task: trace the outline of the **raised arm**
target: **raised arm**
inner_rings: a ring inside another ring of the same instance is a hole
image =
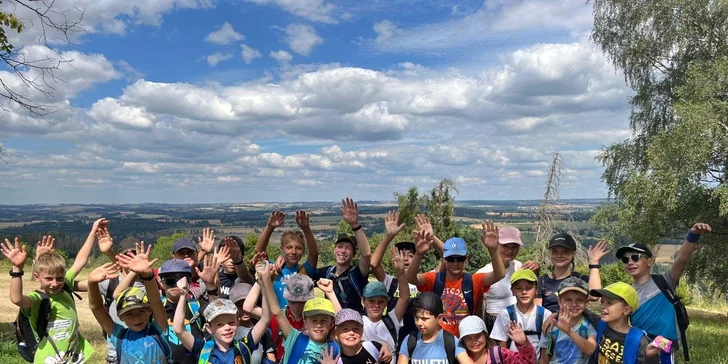
[[[433,228],[427,215],[423,214],[418,214],[415,219],[418,227],[418,231],[423,231],[431,236],[431,238],[433,245],[441,257],[444,253],[444,243],[438,238],[434,232]]]
[[[112,297],[116,298],[120,295],[122,291],[129,287],[133,285],[138,275],[134,272],[128,271],[124,276],[119,283],[112,294]],[[134,257],[134,255],[125,254],[124,256]]]
[[[423,274],[419,274],[421,262],[425,255],[430,250],[432,243],[431,236],[422,231],[419,231],[416,236],[416,253],[412,259],[409,267],[407,270],[407,279],[409,283],[419,286],[423,285],[425,281]]]
[[[21,244],[19,238],[15,237],[14,245],[6,238],[4,244],[0,244],[0,250],[5,257],[13,264],[12,272],[16,274],[20,274],[24,272],[24,266],[28,256],[27,250],[26,246]],[[29,309],[32,305],[32,300],[27,296],[23,295],[22,275],[11,278],[10,291],[10,298],[11,302],[22,309]]]
[[[248,312],[252,316],[257,319],[261,317],[263,313],[262,308],[256,306],[257,301],[260,296],[261,292],[261,286],[256,282],[252,287],[245,300],[243,306],[243,311]],[[268,306],[263,301],[263,307]]]
[[[214,247],[214,242],[215,238],[213,230],[210,228],[204,228],[202,231],[202,237],[198,236],[198,240],[200,248],[197,254],[198,256],[198,261],[202,261],[204,257],[213,251]]]
[[[256,344],[260,342],[266,332],[271,320],[270,312],[265,297],[263,297],[262,304],[262,313],[259,320],[253,328],[252,331],[253,340]]]
[[[55,244],[55,239],[51,236],[44,236],[41,241],[38,241],[36,246],[35,253],[35,257],[34,262],[40,256],[50,252],[54,252]]]
[[[370,265],[372,254],[368,239],[361,226],[358,219],[359,215],[358,206],[352,199],[347,197],[341,201],[343,206],[341,209],[342,216],[347,223],[351,226],[354,232],[359,252],[359,268],[362,276],[367,277],[369,273]]]
[[[578,347],[581,352],[589,356],[593,354],[597,347],[595,335],[587,338],[583,338],[576,332],[571,329],[570,321],[572,316],[569,310],[561,310],[559,316],[557,323],[557,327],[570,338],[573,343]]]
[[[215,248],[212,253],[205,256],[203,263],[203,270],[199,271],[199,267],[194,267],[196,274],[205,284],[207,288],[207,292],[208,296],[219,297],[218,282],[219,274],[219,270],[222,262],[230,258],[228,246],[224,246],[219,249]]]
[[[114,322],[104,305],[104,301],[99,290],[99,283],[107,279],[113,279],[118,277],[119,273],[119,269],[117,265],[113,263],[106,263],[91,272],[88,277],[88,303],[89,307],[100,326],[107,335],[111,335],[114,328]]]
[[[329,279],[322,278],[317,281],[317,287],[323,291],[326,298],[331,301],[335,312],[339,312],[342,308],[338,299],[334,291],[333,285],[333,281]]]
[[[108,229],[108,225],[100,227],[99,228],[96,233],[96,239],[100,252],[108,258],[112,263],[116,262],[115,254],[113,252],[113,239],[110,234]]]
[[[404,268],[404,256],[402,252],[393,247],[391,252],[392,256],[392,263],[398,282],[399,297],[394,309],[395,315],[398,320],[402,320],[407,310],[410,297],[406,270]]]
[[[600,272],[600,266],[599,266],[601,258],[609,252],[609,248],[605,242],[599,241],[596,245],[590,246],[588,250],[589,276],[588,286],[589,290],[597,290],[602,288]],[[589,295],[589,301],[596,301],[600,298]]]
[[[385,221],[385,234],[382,240],[372,254],[371,262],[371,266],[375,268],[379,267],[389,245],[394,239],[400,231],[404,228],[405,224],[399,224],[399,211],[391,211],[386,214],[384,221]],[[383,279],[378,278],[381,282]]]
[[[264,297],[270,311],[270,315],[278,321],[279,329],[284,337],[288,337],[292,328],[284,312],[280,309],[278,301],[271,282],[271,264],[267,261],[262,261],[260,264],[256,265],[256,271],[260,278],[259,282],[261,286]]]
[[[177,303],[173,320],[173,328],[175,333],[182,344],[188,351],[193,350],[195,339],[193,335],[185,329],[185,320],[186,302],[189,291],[189,287],[186,276],[184,277],[178,281],[177,285],[181,292],[180,296]]]
[[[499,253],[498,255],[497,248],[499,244],[498,235],[498,227],[494,225],[492,221],[482,223],[483,231],[481,238],[483,244],[488,251],[491,258],[493,270],[492,272],[486,274],[483,283],[485,287],[491,286],[505,277],[505,265]]]
[[[311,267],[316,268],[317,266],[319,253],[318,248],[315,237],[312,230],[310,226],[310,218],[309,213],[303,210],[297,210],[296,213],[296,222],[301,230],[303,231],[308,251],[307,254],[307,261]]]
[[[140,276],[145,287],[147,297],[155,321],[164,332],[168,328],[167,315],[161,300],[160,293],[154,279],[153,266],[159,259],[149,260],[151,252],[151,245],[146,246],[142,240],[137,246],[137,254],[133,256],[127,255],[119,255],[117,258],[118,264],[126,269],[130,272]]]
[[[255,253],[262,252],[266,251],[267,246],[274,229],[284,224],[285,214],[281,211],[276,211],[272,212],[268,219],[267,223],[260,236],[256,244],[255,249]]]
[[[710,225],[703,223],[696,223],[690,230],[680,248],[678,251],[677,256],[670,268],[670,277],[676,285],[684,273],[690,259],[696,248],[696,244],[702,234],[713,230]]]
[[[68,269],[75,274],[77,274],[84,268],[88,261],[94,244],[97,232],[99,228],[105,228],[109,222],[104,218],[100,218],[95,221],[89,234],[84,244],[78,252],[75,259],[73,265]]]

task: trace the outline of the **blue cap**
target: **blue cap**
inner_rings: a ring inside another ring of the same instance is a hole
[[[444,242],[444,252],[443,257],[446,258],[452,256],[467,256],[468,252],[466,242],[461,238],[457,237],[453,237]]]
[[[184,260],[178,259],[173,259],[166,261],[162,264],[158,273],[159,274],[184,273],[191,275],[192,273],[191,268],[188,263]]]
[[[186,249],[184,248],[191,249],[197,252],[197,248],[193,240],[192,239],[186,238],[179,238],[174,242],[173,249],[173,253],[175,253],[182,249]]]
[[[366,299],[370,298],[383,296],[388,298],[388,292],[383,283],[378,281],[370,282],[364,288],[362,296]]]

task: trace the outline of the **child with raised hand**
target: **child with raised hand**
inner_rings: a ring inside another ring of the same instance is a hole
[[[596,331],[589,321],[583,314],[589,298],[587,285],[581,278],[571,277],[561,282],[557,295],[560,307],[560,314],[555,328],[551,331],[547,331],[541,338],[539,344],[541,351],[540,364],[589,364],[590,359],[596,348]]]
[[[10,299],[12,303],[21,308],[21,312],[28,317],[34,332],[39,333],[37,325],[39,309],[43,296],[47,296],[50,302],[50,313],[48,317],[48,322],[54,322],[42,336],[35,354],[34,363],[45,363],[48,358],[53,358],[57,361],[72,363],[80,363],[86,361],[94,350],[92,345],[86,341],[79,331],[79,325],[75,302],[70,292],[77,274],[81,271],[88,261],[95,239],[96,231],[107,224],[107,219],[101,218],[95,221],[84,244],[78,252],[72,266],[66,271],[66,261],[56,252],[48,252],[38,256],[33,265],[33,278],[40,283],[40,291],[32,292],[27,295],[23,294],[22,277],[24,273],[24,266],[28,256],[27,249],[16,236],[14,245],[6,238],[4,244],[0,245],[0,250],[3,254],[13,265],[10,274],[12,278],[10,286]]]
[[[639,306],[639,298],[635,289],[627,283],[617,282],[602,289],[589,291],[592,296],[601,298],[601,320],[597,323],[596,334],[597,349],[594,355],[595,362],[599,364],[656,364],[660,362],[659,353],[660,349],[649,345],[649,340],[646,333],[630,324],[630,318]]]
[[[171,360],[171,353],[169,345],[162,335],[167,330],[167,319],[154,278],[152,266],[158,259],[149,261],[151,246],[145,249],[143,241],[137,248],[137,254],[132,257],[128,255],[119,255],[119,265],[140,276],[147,293],[136,287],[130,287],[121,292],[115,303],[119,317],[124,325],[114,322],[105,307],[99,288],[99,282],[119,276],[119,269],[115,264],[107,263],[91,272],[88,278],[89,294],[89,308],[115,348],[117,362],[121,364],[135,364],[140,362],[155,363],[163,363]]]
[[[478,364],[531,364],[535,363],[536,354],[535,350],[528,340],[521,326],[515,322],[511,322],[507,324],[507,335],[516,345],[519,351],[512,351],[497,345],[491,346],[485,322],[479,316],[468,316],[460,322],[459,331],[462,335],[460,339],[460,345],[464,347],[473,363]]]
[[[361,314],[354,310],[350,309],[342,309],[335,314],[335,326],[334,335],[341,346],[340,364],[381,363],[387,363],[391,361],[392,355],[389,349],[383,343],[369,340],[364,341],[363,338],[364,325]]]
[[[254,327],[256,323],[249,312],[246,312],[243,308],[243,303],[253,287],[249,284],[245,283],[237,283],[230,289],[229,298],[236,306],[238,310],[238,319],[239,325],[235,337],[236,340],[242,340],[247,337]],[[265,357],[267,363],[276,363],[275,352],[276,348],[269,330],[266,330],[256,350],[253,351],[251,358],[251,364],[260,364]],[[267,309],[267,305],[263,302],[259,317],[264,314],[269,317],[269,313]]]

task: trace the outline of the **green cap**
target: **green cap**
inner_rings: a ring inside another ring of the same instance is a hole
[[[537,277],[533,271],[529,269],[523,269],[516,271],[512,276],[509,283],[514,284],[516,281],[521,280],[526,280],[532,282],[537,282]]]
[[[605,297],[617,299],[621,299],[629,305],[633,310],[633,312],[637,310],[639,306],[639,298],[635,289],[629,284],[622,282],[616,282],[602,289],[595,290],[591,290],[590,294],[595,297]]]

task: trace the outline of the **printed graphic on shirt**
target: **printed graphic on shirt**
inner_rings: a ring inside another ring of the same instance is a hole
[[[624,346],[621,342],[615,341],[607,337],[603,337],[601,342],[599,346],[599,355],[598,364],[616,364],[624,362],[622,358],[623,356]]]
[[[468,316],[468,308],[463,293],[460,289],[452,288],[445,288],[441,297],[442,297],[444,308],[444,317],[447,322],[451,324],[459,323],[463,319]]]

